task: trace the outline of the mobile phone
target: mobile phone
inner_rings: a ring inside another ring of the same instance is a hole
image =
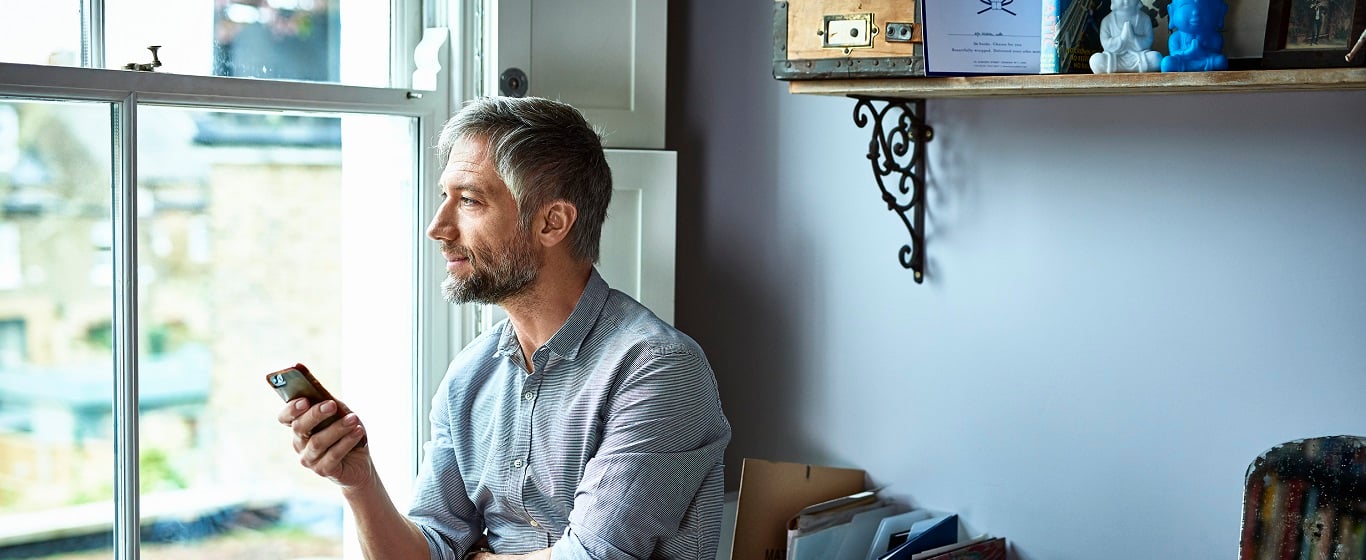
[[[350,413],[350,409],[333,397],[302,363],[294,366],[270,373],[266,375],[266,381],[285,402],[301,397],[307,398],[311,406],[329,400],[336,402],[339,408],[337,413],[323,420],[312,429],[311,433],[316,433],[330,425],[340,418]],[[364,446],[367,440],[364,436],[358,445]]]

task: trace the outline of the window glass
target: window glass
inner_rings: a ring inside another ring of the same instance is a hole
[[[390,24],[389,2],[344,2],[332,0],[106,0],[107,68],[121,68],[130,63],[150,63],[154,60],[148,46],[159,46],[156,59],[162,64],[156,71],[173,73],[320,82],[383,87],[389,86]]]
[[[156,72],[335,83],[379,87],[405,87],[390,83],[391,21],[390,2],[348,2],[329,0],[105,0],[105,68],[122,69],[131,64],[158,64]],[[81,0],[0,0],[0,62],[70,66],[82,66],[82,48],[91,36],[83,34]],[[150,46],[159,46],[154,59]]]
[[[69,66],[81,66],[82,30],[81,0],[46,0],[39,2],[28,0],[0,0],[0,62]]]
[[[410,478],[412,362],[413,227],[414,122],[405,117],[208,111],[166,107],[142,107],[138,150],[140,317],[140,467],[145,550],[195,548],[194,558],[341,558],[345,515],[337,487],[300,467],[287,430],[274,420],[284,404],[267,384],[265,374],[303,362],[331,392],[363,416],[371,435],[372,452],[387,457],[385,466]]]
[[[417,444],[413,436],[414,264],[418,227],[414,218],[415,120],[408,117],[277,112],[223,112],[143,105],[138,111],[137,244],[139,384],[139,471],[142,558],[338,558],[352,555],[342,545],[350,529],[337,488],[299,466],[287,430],[274,420],[283,404],[266,383],[265,374],[301,361],[365,420],[378,470],[405,510]],[[92,559],[112,557],[114,438],[114,308],[112,110],[108,104],[0,100],[0,558]]]
[[[113,296],[111,186],[113,182],[112,107],[106,103],[44,102],[0,99],[0,558],[41,557],[52,551],[72,549],[93,550],[91,558],[109,557],[112,540],[114,455],[112,414],[114,365],[111,315]]]

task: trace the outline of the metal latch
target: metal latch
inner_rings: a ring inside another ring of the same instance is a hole
[[[836,14],[823,16],[823,28],[817,32],[822,38],[822,48],[864,48],[872,46],[872,37],[879,31],[873,25],[873,13],[857,13],[855,14]]]
[[[123,68],[128,70],[145,71],[152,72],[157,67],[163,66],[158,57],[158,50],[162,47],[158,45],[146,47],[151,51],[153,59],[151,63],[134,63],[132,62],[125,64]]]

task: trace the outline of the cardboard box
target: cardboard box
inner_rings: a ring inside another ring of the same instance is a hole
[[[845,496],[864,490],[865,474],[863,470],[808,465],[746,458],[743,462],[731,555],[731,560],[782,560],[786,559],[787,524],[790,519],[807,506]]]
[[[785,80],[869,78],[874,77],[888,78],[924,76],[925,70],[922,48],[922,29],[917,16],[918,0],[779,0],[775,2],[773,69],[774,78]]]

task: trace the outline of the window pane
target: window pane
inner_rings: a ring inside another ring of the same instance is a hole
[[[0,62],[73,66],[81,66],[81,0],[45,0],[39,3],[28,0],[0,0]]]
[[[390,21],[389,2],[345,2],[330,0],[107,0],[107,67],[122,68],[129,63],[151,63],[152,55],[146,47],[159,45],[160,71],[184,74],[228,76],[336,83],[389,87]]]
[[[109,558],[112,554],[114,456],[112,410],[114,384],[111,311],[113,306],[112,231],[112,107],[103,103],[61,103],[0,99],[0,558],[40,557],[71,549],[95,550],[87,558]]]
[[[405,117],[204,111],[166,107],[142,107],[139,112],[139,245],[141,296],[140,465],[145,558],[166,551],[176,557],[264,559],[341,556],[345,517],[338,489],[299,466],[287,430],[274,420],[283,403],[266,383],[265,374],[301,362],[366,421],[373,452],[406,479],[411,478],[411,421],[413,252],[416,235],[413,217],[414,121]]]

